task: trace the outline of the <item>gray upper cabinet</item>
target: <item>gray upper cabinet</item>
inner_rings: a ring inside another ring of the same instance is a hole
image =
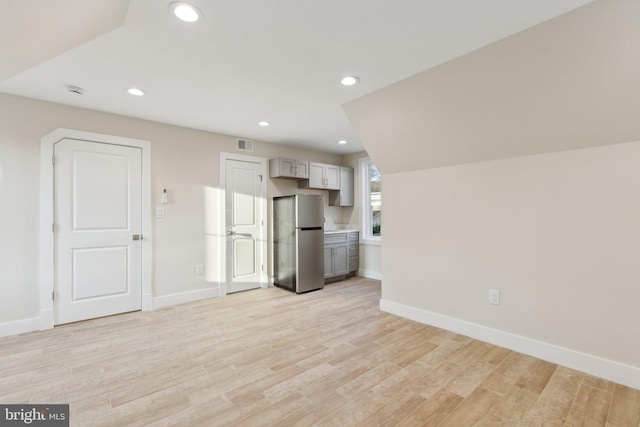
[[[332,165],[314,162],[309,162],[309,179],[304,181],[299,181],[299,188],[309,188],[333,190],[339,190],[340,186],[340,166]]]
[[[340,167],[333,165],[325,165],[326,167],[325,178],[326,176],[326,184],[327,182],[326,188],[330,190],[336,190],[340,188]]]
[[[310,162],[309,169],[310,167],[309,180],[308,187],[313,188],[325,188],[325,166],[326,165],[314,162]]]
[[[274,158],[269,161],[270,178],[281,178],[304,179],[309,179],[309,162],[294,159],[282,158]]]
[[[329,190],[329,204],[332,206],[354,206],[354,171],[352,168],[315,162],[304,161],[293,159],[277,157],[269,160],[269,174],[271,178],[281,178],[298,179],[298,188],[305,188]]]
[[[354,206],[354,169],[347,167],[340,167],[340,183],[339,190],[333,190],[329,192],[329,206]]]

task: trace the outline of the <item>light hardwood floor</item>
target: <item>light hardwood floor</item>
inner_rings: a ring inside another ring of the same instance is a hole
[[[53,330],[0,339],[0,403],[70,403],[72,425],[153,426],[443,426],[579,426],[638,427],[640,423],[640,391],[443,330],[414,322],[379,311],[380,282],[356,278],[299,296],[277,288],[256,290],[150,312],[137,312],[58,327]]]

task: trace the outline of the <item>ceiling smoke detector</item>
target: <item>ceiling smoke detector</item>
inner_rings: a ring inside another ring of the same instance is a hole
[[[67,88],[68,92],[78,95],[83,95],[85,90],[77,86],[69,85]]]

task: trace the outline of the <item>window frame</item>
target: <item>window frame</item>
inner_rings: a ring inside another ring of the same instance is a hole
[[[382,236],[374,236],[372,233],[372,228],[370,211],[371,201],[371,188],[369,180],[369,165],[376,165],[368,156],[358,159],[360,182],[361,216],[361,244],[381,245],[382,241]]]

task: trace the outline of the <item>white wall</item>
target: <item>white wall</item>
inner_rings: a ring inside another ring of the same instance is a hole
[[[213,276],[209,270],[205,276],[195,276],[195,264],[215,265],[207,248],[210,228],[207,222],[210,217],[219,181],[219,160],[221,152],[235,152],[235,137],[189,129],[18,97],[0,94],[0,336],[3,325],[35,318],[39,315],[38,253],[39,247],[39,156],[41,138],[59,127],[140,139],[152,141],[152,206],[157,206],[162,188],[168,188],[169,198],[164,220],[154,220],[153,265],[153,295],[158,297],[205,289],[219,285],[206,280]],[[341,165],[341,156],[273,144],[257,142],[253,155],[266,158],[285,156]],[[268,184],[268,197],[298,192],[296,181],[274,180]],[[341,208],[327,206],[326,214],[338,222],[343,214]],[[327,192],[309,190],[323,195]]]
[[[394,312],[487,337],[508,346],[543,357],[548,356],[556,361],[640,388],[640,168],[640,141],[600,147],[384,175],[384,242],[382,306]],[[487,304],[489,288],[501,291],[501,304],[497,306]]]

